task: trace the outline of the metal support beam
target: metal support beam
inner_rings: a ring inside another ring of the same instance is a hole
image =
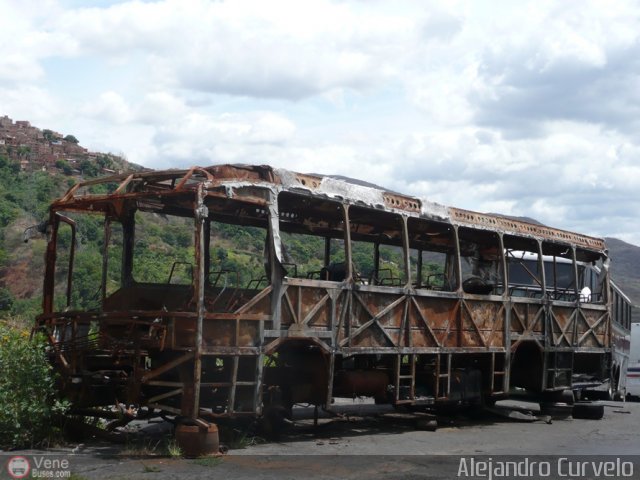
[[[199,184],[196,194],[194,214],[195,228],[195,243],[194,248],[196,256],[196,271],[194,275],[194,293],[196,296],[196,302],[198,315],[197,317],[193,376],[194,378],[193,406],[190,415],[193,419],[197,419],[199,410],[200,398],[200,388],[202,368],[203,330],[203,324],[205,313],[204,293],[205,289],[205,276],[206,272],[205,265],[205,252],[206,248],[205,237],[205,223],[208,217],[208,210],[204,203],[204,183]]]

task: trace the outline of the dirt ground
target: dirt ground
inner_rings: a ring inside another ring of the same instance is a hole
[[[96,443],[70,446],[61,450],[6,452],[0,456],[4,466],[12,456],[22,455],[35,465],[37,459],[42,467],[42,457],[49,459],[68,459],[68,469],[53,471],[51,478],[63,478],[71,473],[73,479],[128,479],[174,478],[309,479],[456,478],[460,476],[461,458],[497,462],[508,459],[546,461],[553,465],[548,478],[564,478],[564,473],[573,473],[572,478],[598,478],[592,471],[569,472],[561,469],[575,462],[579,466],[584,459],[618,462],[617,478],[628,478],[629,468],[633,469],[633,478],[640,478],[640,443],[637,436],[640,423],[640,403],[605,402],[605,417],[601,420],[555,419],[551,421],[517,422],[493,415],[477,415],[457,414],[438,417],[437,431],[417,430],[414,417],[355,403],[344,416],[321,419],[316,427],[310,419],[297,419],[294,425],[275,442],[247,436],[224,456],[192,459],[153,455],[124,446]],[[34,467],[30,475],[50,475]],[[0,474],[0,478],[9,478],[6,465]],[[627,471],[620,470],[621,461],[627,467]],[[490,478],[480,474],[468,478]],[[561,472],[553,472],[558,464]]]

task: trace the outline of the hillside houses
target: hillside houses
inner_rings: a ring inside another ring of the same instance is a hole
[[[63,160],[73,166],[87,159],[96,159],[97,154],[89,151],[78,144],[75,137],[69,136],[65,137],[61,134],[50,130],[41,130],[33,126],[27,121],[14,121],[6,115],[0,117],[0,154],[14,161],[19,162],[22,170],[50,169],[56,166],[56,162]]]

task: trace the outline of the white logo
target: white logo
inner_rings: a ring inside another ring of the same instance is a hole
[[[15,479],[22,479],[28,476],[31,468],[29,462],[26,457],[19,456],[15,456],[10,458],[7,464],[7,471],[10,476]]]

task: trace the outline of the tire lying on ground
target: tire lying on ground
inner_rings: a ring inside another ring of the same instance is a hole
[[[591,419],[598,420],[603,418],[604,414],[604,405],[595,403],[587,402],[576,402],[573,406],[573,410],[572,414],[573,418],[580,419]]]

